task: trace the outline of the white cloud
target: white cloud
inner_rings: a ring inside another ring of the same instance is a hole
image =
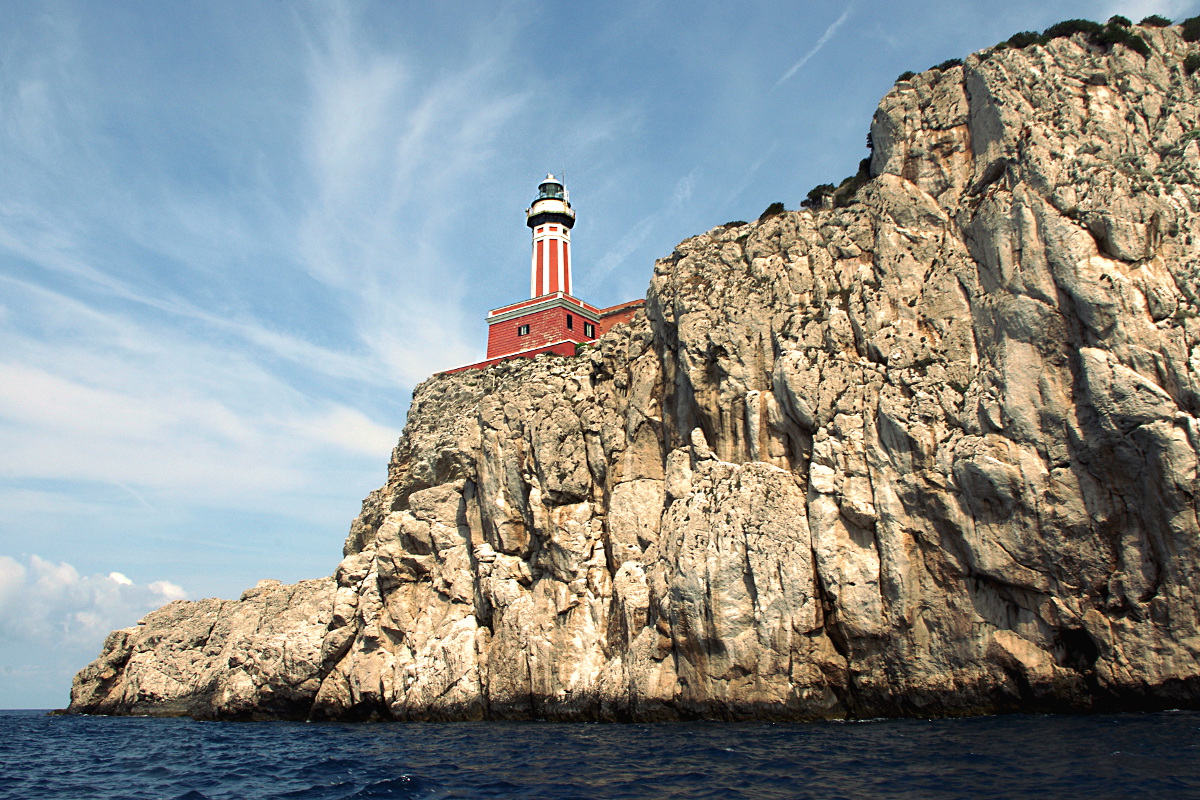
[[[678,211],[692,200],[699,168],[695,168],[677,182],[668,207],[673,211]]]
[[[0,609],[7,609],[13,605],[13,599],[19,596],[24,582],[26,570],[23,566],[10,557],[0,555]]]
[[[169,581],[160,580],[148,583],[148,588],[153,594],[163,598],[165,602],[170,602],[175,600],[186,599],[187,593],[182,587]]]
[[[104,637],[112,630],[130,626],[147,613],[168,602],[187,597],[182,588],[167,581],[155,581],[145,585],[138,585],[121,573],[115,571],[105,575],[82,576],[72,564],[46,560],[31,554],[23,562],[6,555],[0,555],[0,637],[18,653],[23,646],[42,646],[70,650],[90,649],[94,658]]]
[[[317,413],[307,410],[283,385],[276,385],[281,401],[272,418],[255,408],[232,408],[220,397],[206,397],[198,386],[154,386],[153,367],[144,370],[145,389],[139,393],[135,387],[97,388],[29,367],[0,363],[0,435],[5,443],[0,461],[0,475],[8,478],[98,481],[120,485],[137,495],[137,487],[186,491],[193,500],[227,503],[265,502],[272,493],[300,490],[321,478],[308,470],[340,451],[349,456],[386,455],[400,432],[371,422],[361,412],[336,405]]]
[[[344,407],[337,407],[318,417],[303,419],[297,429],[299,433],[317,441],[326,442],[332,446],[369,457],[388,452],[398,439],[400,432],[393,428],[375,423],[359,411]]]

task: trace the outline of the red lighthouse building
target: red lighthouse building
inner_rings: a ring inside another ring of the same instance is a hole
[[[602,309],[587,303],[572,294],[571,230],[575,223],[576,215],[563,184],[551,174],[539,185],[537,197],[526,211],[526,222],[533,236],[530,281],[530,299],[497,308],[488,313],[488,339],[486,360],[460,369],[483,367],[514,357],[530,357],[549,352],[564,356],[574,356],[578,344],[592,342],[616,324],[629,320],[645,301],[637,300]]]

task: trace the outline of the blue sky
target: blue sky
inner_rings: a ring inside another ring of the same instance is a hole
[[[174,597],[234,597],[263,577],[289,581],[330,574],[362,497],[381,483],[414,386],[432,372],[483,358],[487,309],[526,297],[529,237],[522,214],[545,172],[564,173],[578,216],[572,243],[577,293],[600,306],[643,296],[655,261],[682,239],[733,219],[753,219],[774,200],[794,209],[812,186],[849,176],[863,157],[871,113],[901,71],[921,69],[1070,17],[1200,15],[1200,0],[821,2],[440,3],[390,2],[29,2],[0,5],[0,708],[65,706],[71,674],[95,656],[106,633]]]

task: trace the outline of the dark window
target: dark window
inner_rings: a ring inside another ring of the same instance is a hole
[[[524,336],[529,334],[529,325],[528,324],[524,325],[520,325],[517,330],[517,336]]]
[[[566,327],[570,330],[574,330],[573,319],[573,315],[567,313],[566,318]]]
[[[594,326],[590,323],[584,322],[584,332],[585,336],[590,338],[595,336],[595,330]]]

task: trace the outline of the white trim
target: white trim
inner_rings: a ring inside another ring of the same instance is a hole
[[[540,198],[533,203],[526,213],[528,219],[541,213],[560,214],[573,220],[577,217],[574,210],[564,199],[550,198]]]
[[[542,301],[500,313],[490,312],[487,321],[489,325],[509,321],[523,316],[557,307],[566,309],[590,321],[598,324],[600,319],[598,314],[582,306],[567,300],[561,292],[553,295]]]
[[[537,255],[536,250],[536,245],[537,241],[535,237],[531,257],[531,274],[530,297],[533,298],[538,296],[536,291],[537,265],[536,259]]]
[[[570,243],[569,238],[564,238],[563,243],[563,247],[562,262],[564,274],[563,291],[570,295],[572,289],[572,285],[570,268],[571,266],[568,259],[570,247]]]
[[[565,343],[569,343],[578,345],[583,344],[592,344],[589,342],[577,342],[571,339],[560,339],[549,343],[535,346],[519,351],[501,356],[496,356],[489,359],[483,359],[487,361],[506,359],[524,354],[536,350],[552,347],[558,344]]]
[[[565,243],[562,239],[558,239],[558,289],[561,291],[566,291],[564,264]]]

